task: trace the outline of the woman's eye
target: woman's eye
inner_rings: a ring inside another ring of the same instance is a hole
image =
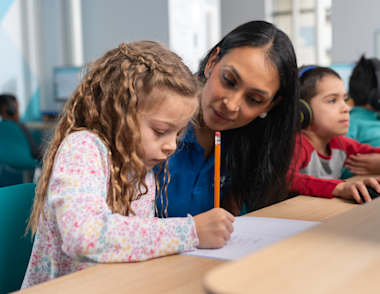
[[[247,96],[248,99],[253,102],[257,104],[260,104],[262,102],[258,100],[257,100],[254,98],[250,96]]]
[[[223,72],[222,76],[225,82],[226,83],[231,86],[234,87],[235,85],[232,81],[228,79],[224,73]]]
[[[329,101],[330,104],[334,104],[336,100],[337,99],[333,99]]]

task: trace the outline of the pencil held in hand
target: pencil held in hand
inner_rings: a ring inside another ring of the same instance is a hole
[[[215,209],[220,207],[220,170],[221,150],[221,133],[216,131],[215,136],[215,160],[214,169],[215,167],[214,174],[214,205]]]

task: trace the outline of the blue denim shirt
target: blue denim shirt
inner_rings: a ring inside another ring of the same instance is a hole
[[[197,142],[193,127],[189,123],[186,134],[180,139],[177,150],[169,159],[170,182],[167,188],[168,204],[168,217],[184,217],[190,214],[194,216],[214,208],[214,153],[205,161],[204,150]],[[166,202],[165,191],[162,195],[163,202],[162,206],[160,197],[156,202],[159,215],[161,217],[161,209],[166,206]],[[225,186],[225,173],[221,169],[221,187]],[[160,187],[162,187],[164,174],[162,170],[158,178]],[[156,174],[159,170],[160,166],[158,165],[153,169]],[[223,194],[221,188],[221,198]],[[223,137],[222,139],[222,147],[223,145]]]

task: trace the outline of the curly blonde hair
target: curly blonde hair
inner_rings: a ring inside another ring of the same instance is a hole
[[[148,96],[153,88],[158,86],[166,90],[172,91],[187,99],[198,99],[198,90],[196,78],[182,62],[181,58],[158,43],[149,41],[142,41],[128,44],[124,43],[120,44],[118,48],[111,50],[102,57],[87,66],[88,71],[84,76],[80,84],[66,104],[63,112],[55,129],[55,134],[44,157],[43,169],[36,189],[36,193],[27,231],[31,228],[33,236],[36,231],[49,185],[55,157],[61,143],[70,133],[82,130],[87,130],[97,135],[103,142],[108,149],[108,154],[111,164],[111,168],[107,198],[107,204],[113,212],[124,215],[135,214],[131,208],[131,202],[146,194],[148,189],[145,180],[147,171],[143,163],[140,145],[141,137],[138,110],[142,108],[151,108],[163,102],[159,98]]]

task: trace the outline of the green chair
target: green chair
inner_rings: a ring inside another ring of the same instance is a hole
[[[30,174],[34,171],[41,166],[41,161],[35,160],[31,153],[31,148],[29,143],[26,137],[20,128],[15,122],[7,120],[0,121],[0,165],[4,167],[9,167],[15,170],[23,171],[25,176],[24,178],[24,182],[30,182],[31,178]],[[34,178],[34,182],[36,182],[38,178]]]
[[[29,234],[24,237],[27,224],[27,219],[29,218],[35,192],[36,184],[29,183],[0,188],[0,234],[1,238],[0,245],[0,294],[12,292],[20,289],[28,265],[33,243]]]

